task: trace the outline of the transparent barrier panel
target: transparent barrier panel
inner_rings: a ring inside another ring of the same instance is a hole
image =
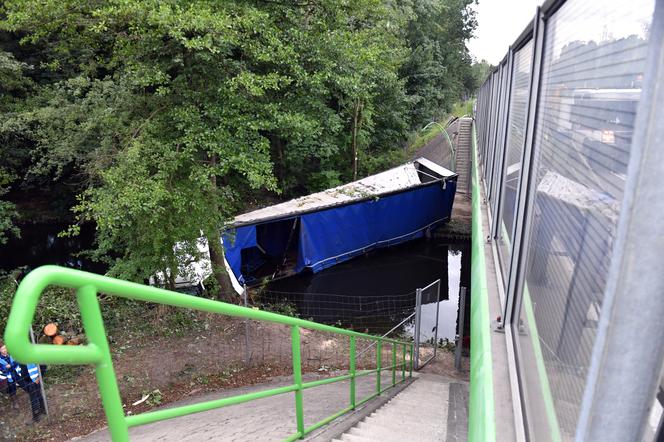
[[[526,224],[530,231],[526,271],[526,285],[517,330],[521,376],[527,392],[525,399],[531,433],[537,440],[571,440],[575,433],[610,262],[621,204],[646,55],[649,25],[655,2],[647,0],[631,2],[569,0],[547,21],[542,74],[535,137],[534,202],[530,218]]]
[[[514,54],[512,77],[512,85],[510,95],[510,108],[508,116],[507,148],[501,200],[502,208],[498,236],[498,243],[504,280],[507,280],[508,269],[512,240],[512,233],[515,216],[516,201],[521,169],[521,159],[525,140],[526,122],[533,52],[533,41],[531,40]]]

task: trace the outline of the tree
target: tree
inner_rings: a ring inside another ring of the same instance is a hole
[[[476,26],[475,13],[470,6],[476,1],[470,0],[422,0],[413,3],[415,18],[408,23],[407,39],[412,52],[401,73],[407,80],[407,92],[413,99],[413,106],[411,114],[411,128],[419,128],[428,121],[442,117],[466,91],[464,86],[469,75],[471,59],[466,44]]]
[[[159,272],[170,277],[164,282],[173,288],[176,271],[199,255],[197,244],[201,236],[208,240],[215,278],[222,298],[234,300],[223,262],[220,234],[226,221],[248,205],[320,190],[402,162],[403,144],[410,129],[444,110],[463,93],[463,74],[470,64],[464,42],[475,26],[468,0],[438,0],[395,2],[391,0],[318,0],[307,2],[185,0],[73,1],[7,0],[3,3],[0,36],[0,74],[12,88],[2,105],[1,152],[15,159],[8,176],[17,177],[10,187],[18,195],[30,185],[43,190],[60,182],[77,201],[71,205],[77,219],[67,234],[75,234],[81,222],[95,223],[98,241],[91,255],[108,263],[110,275],[141,281]]]

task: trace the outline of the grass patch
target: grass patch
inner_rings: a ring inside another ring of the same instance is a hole
[[[472,111],[474,100],[471,99],[464,102],[459,102],[454,105],[452,109],[451,115],[458,117],[468,116],[472,116]]]

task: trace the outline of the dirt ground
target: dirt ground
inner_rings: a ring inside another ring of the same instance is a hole
[[[287,326],[249,321],[247,326],[243,319],[202,314],[205,326],[203,330],[181,336],[146,336],[138,339],[117,337],[112,345],[114,366],[126,414],[135,414],[185,398],[220,390],[265,382],[274,377],[292,374],[290,330]],[[13,409],[6,396],[0,396],[0,439],[23,441],[62,441],[87,434],[106,425],[92,367],[74,367],[66,369],[67,376],[63,376],[61,367],[49,367],[45,375],[49,417],[36,424],[32,424],[27,395],[22,392],[18,394],[18,409]],[[303,371],[321,373],[348,368],[349,350],[348,337],[301,329]],[[358,368],[371,368],[376,354],[372,348],[358,359]],[[367,346],[369,342],[357,341],[358,352]],[[136,405],[145,395],[149,395],[148,399]],[[246,338],[246,326],[249,330],[249,339]]]

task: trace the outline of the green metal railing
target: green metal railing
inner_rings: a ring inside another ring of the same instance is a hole
[[[489,306],[489,297],[484,250],[485,240],[482,223],[481,194],[476,129],[473,121],[472,132],[472,225],[471,278],[472,295],[471,308],[471,332],[472,340],[471,351],[470,388],[468,426],[468,440],[472,442],[495,442],[496,438],[493,375]]]
[[[406,352],[410,349],[409,378],[413,375],[413,343],[360,333],[300,319],[197,297],[71,269],[54,266],[44,266],[31,271],[20,284],[14,298],[5,333],[6,346],[17,361],[25,363],[80,365],[91,364],[95,366],[97,382],[111,437],[114,442],[129,441],[128,428],[286,393],[294,392],[297,432],[286,439],[290,441],[298,439],[406,380]],[[129,416],[125,416],[97,295],[99,292],[124,298],[161,304],[238,317],[287,325],[291,327],[293,384],[272,389]],[[52,285],[75,289],[83,324],[89,343],[82,346],[56,346],[31,343],[28,338],[31,325],[43,289]],[[349,374],[303,383],[301,361],[300,328],[349,336]],[[346,380],[350,380],[350,399],[348,407],[308,427],[304,427],[303,390]],[[377,341],[376,369],[357,371],[356,366],[356,338]],[[376,373],[376,388],[373,394],[359,401],[356,398],[356,378]],[[392,364],[385,367],[381,365],[383,344],[392,345]],[[391,384],[381,390],[381,372],[392,370]],[[397,347],[402,349],[402,362],[397,364]],[[401,367],[401,380],[397,382],[397,367]]]

